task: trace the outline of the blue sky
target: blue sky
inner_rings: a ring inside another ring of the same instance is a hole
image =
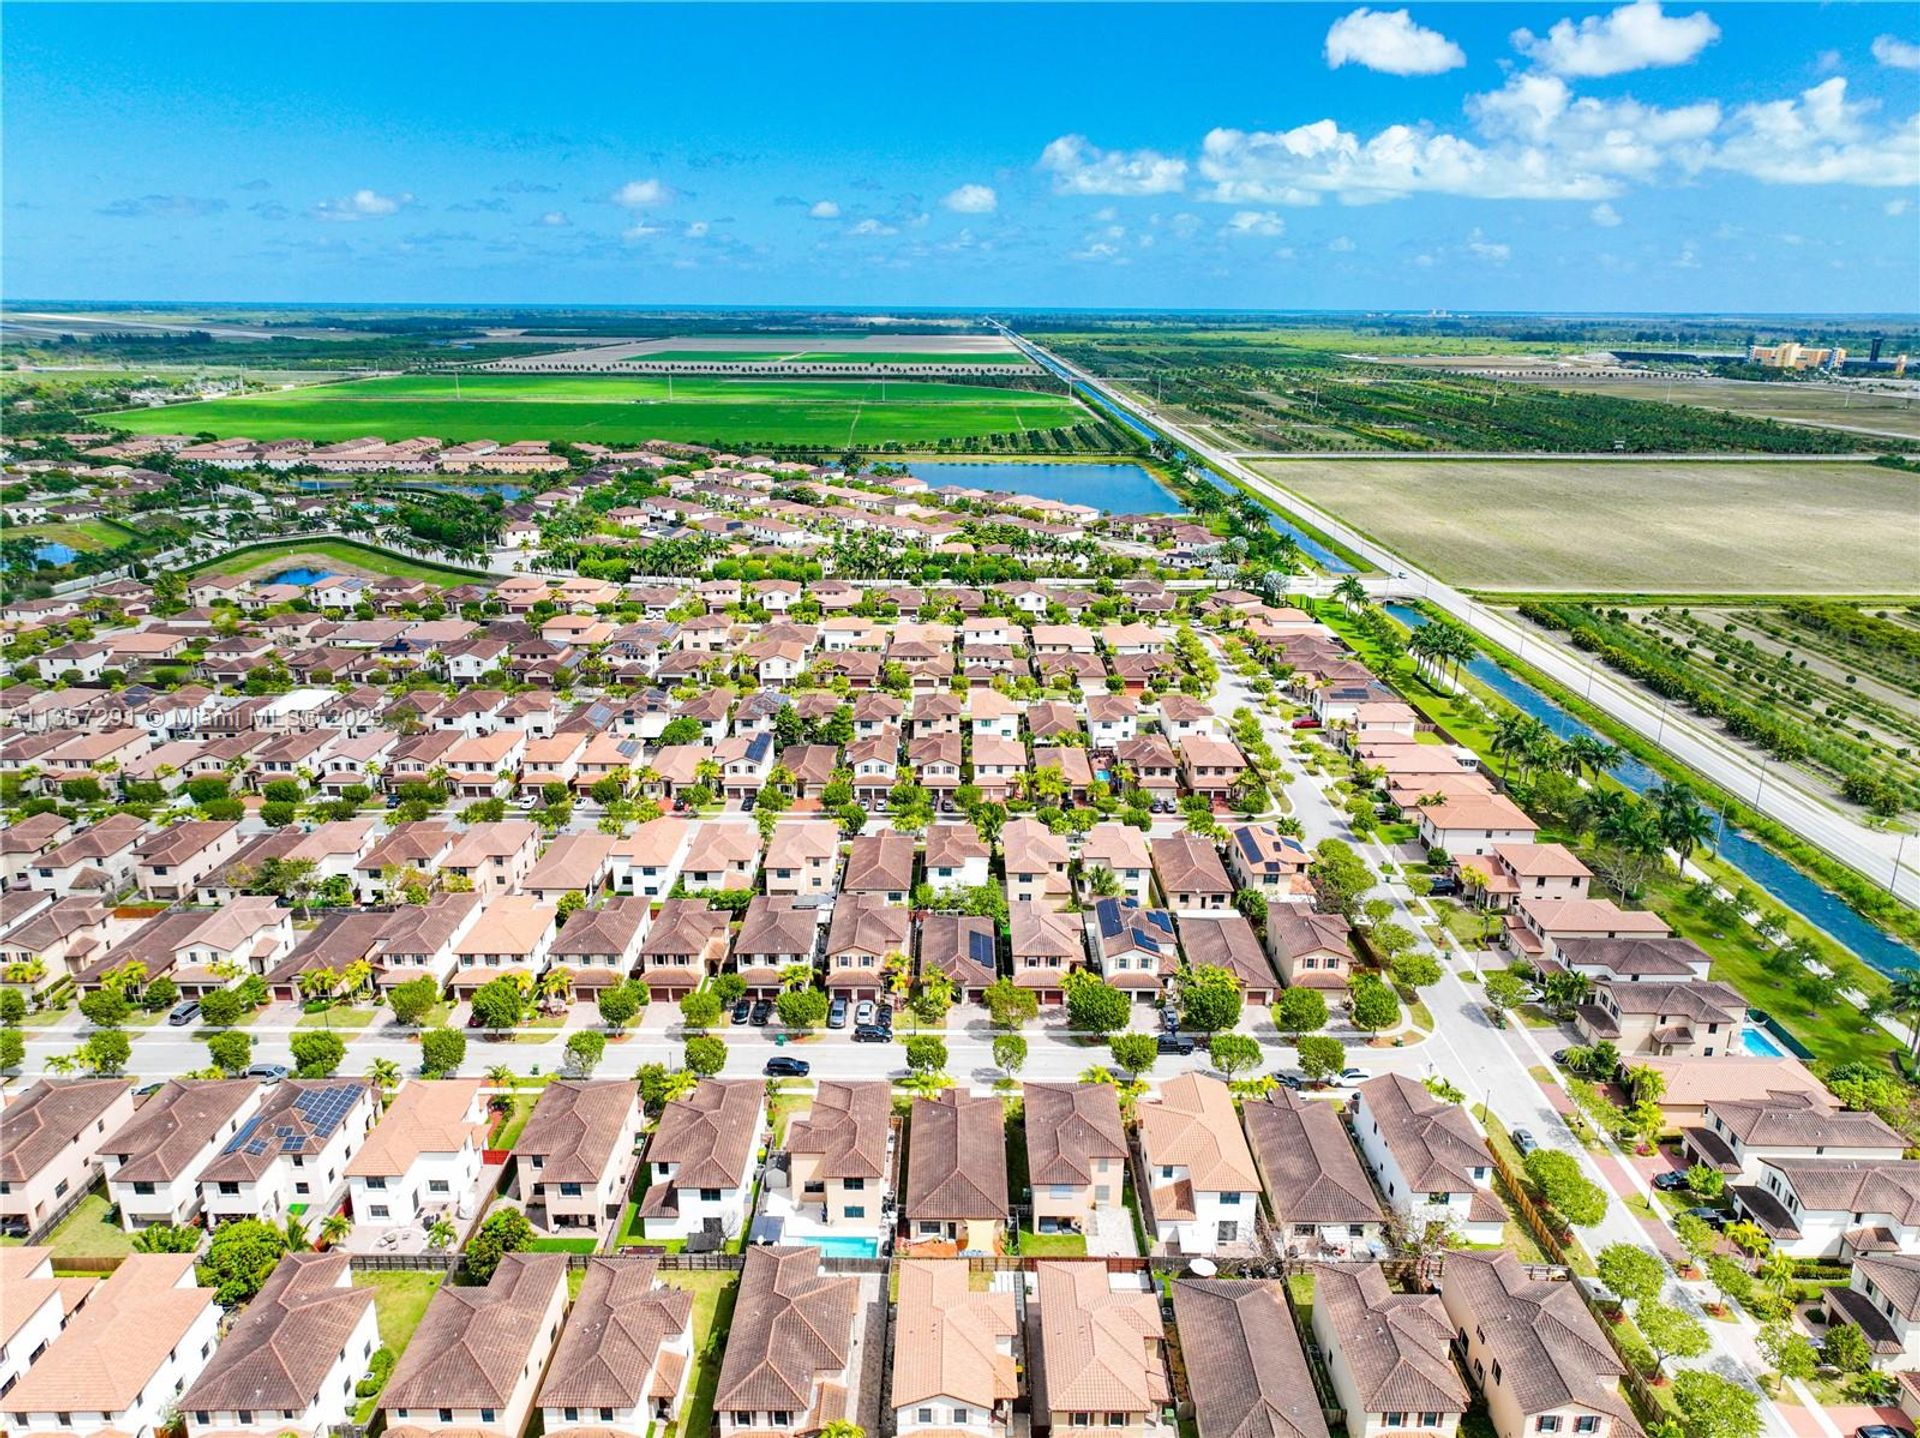
[[[1195,5],[10,5],[4,59],[4,289],[8,297],[322,301],[1790,311],[1914,310],[1920,290],[1920,24],[1911,5],[1630,4]]]

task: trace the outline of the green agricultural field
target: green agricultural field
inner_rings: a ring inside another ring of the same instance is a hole
[[[935,350],[895,351],[794,350],[788,351],[744,351],[717,349],[678,349],[641,352],[628,357],[633,363],[736,364],[791,362],[808,364],[877,365],[941,364],[1018,366],[1027,362],[1024,355],[1014,350],[974,351]]]
[[[1069,427],[1092,416],[1069,396],[975,385],[904,381],[763,380],[698,377],[588,375],[432,374],[362,381],[297,391],[130,411],[106,417],[109,423],[139,432],[206,432],[262,439],[304,437],[325,441],[373,434],[392,439],[429,434],[442,439],[641,441],[650,438],[731,445],[790,444],[831,446],[929,442]]]
[[[1262,461],[1255,468],[1282,487],[1330,511],[1413,563],[1454,584],[1495,591],[1651,591],[1674,594],[1920,593],[1920,478],[1868,463],[1805,461],[1457,461],[1360,459],[1330,461]]]
[[[1670,402],[1735,413],[1920,440],[1920,397],[1909,391],[1873,390],[1854,385],[1801,381],[1775,383],[1731,380],[1650,377],[1646,379],[1559,379],[1524,382],[1551,389],[1607,395],[1620,398]]]

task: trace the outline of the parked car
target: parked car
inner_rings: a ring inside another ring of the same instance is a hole
[[[827,1025],[831,1029],[841,1029],[846,1027],[849,1019],[849,1001],[845,995],[836,995],[831,998]]]
[[[1331,1081],[1337,1087],[1356,1087],[1370,1080],[1374,1076],[1370,1070],[1359,1067],[1347,1067]]]
[[[254,1079],[265,1085],[276,1084],[290,1076],[292,1070],[286,1065],[269,1063],[251,1065],[245,1072],[245,1077]]]
[[[1290,727],[1295,730],[1310,730],[1322,727],[1319,719],[1311,715],[1304,715],[1292,720]]]
[[[1555,1064],[1563,1067],[1568,1064],[1569,1055],[1572,1051],[1570,1047],[1562,1047],[1552,1053],[1552,1060]]]
[[[1157,1051],[1162,1054],[1191,1055],[1195,1050],[1197,1041],[1190,1035],[1182,1034],[1176,1031],[1165,1031],[1157,1036]]]
[[[757,802],[756,794],[749,793],[742,797],[740,807],[742,812],[753,812]]]
[[[754,1026],[764,1026],[769,1023],[774,1012],[774,1001],[768,998],[762,998],[754,1001],[750,1014],[750,1023]]]
[[[1273,1075],[1274,1080],[1282,1086],[1297,1091],[1305,1087],[1306,1081],[1304,1076],[1296,1071],[1280,1070]]]
[[[806,1077],[810,1072],[810,1062],[784,1055],[777,1055],[768,1059],[763,1068],[764,1075],[771,1077]]]
[[[1724,1210],[1710,1206],[1698,1206],[1685,1211],[1686,1216],[1697,1218],[1716,1231],[1725,1227],[1728,1217]]]
[[[856,1026],[873,1025],[876,1021],[877,1006],[873,1000],[860,1000],[854,1010],[853,1020]]]
[[[857,1043],[887,1043],[892,1041],[892,1030],[877,1024],[857,1024],[852,1033],[852,1040]]]
[[[1538,1142],[1527,1128],[1514,1128],[1510,1134],[1510,1138],[1515,1148],[1523,1158],[1538,1148]]]
[[[1676,1192],[1685,1190],[1690,1187],[1686,1173],[1679,1170],[1668,1170],[1655,1175],[1652,1182],[1654,1189],[1665,1192]]]
[[[733,1005],[730,1017],[731,1025],[743,1025],[748,1023],[752,1008],[752,1002],[743,997]]]
[[[168,1025],[177,1027],[189,1025],[200,1016],[201,1008],[199,1001],[189,1000],[178,1004],[169,1012]]]
[[[1914,1438],[1912,1431],[1890,1424],[1875,1423],[1860,1426],[1856,1431],[1855,1438]]]
[[[1434,876],[1429,882],[1429,894],[1435,896],[1449,896],[1458,894],[1462,887],[1458,877],[1450,873]]]

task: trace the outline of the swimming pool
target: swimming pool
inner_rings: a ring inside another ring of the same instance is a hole
[[[823,1256],[869,1258],[876,1257],[878,1253],[878,1242],[876,1238],[853,1235],[821,1235],[804,1238],[790,1238],[786,1241],[806,1243],[819,1249]]]
[[[1765,1029],[1750,1025],[1743,1028],[1741,1037],[1742,1051],[1748,1055],[1775,1058],[1788,1057],[1787,1052]]]

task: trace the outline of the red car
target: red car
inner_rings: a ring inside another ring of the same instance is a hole
[[[1290,727],[1296,730],[1317,729],[1321,727],[1321,721],[1316,717],[1310,715],[1297,718],[1293,720]]]

